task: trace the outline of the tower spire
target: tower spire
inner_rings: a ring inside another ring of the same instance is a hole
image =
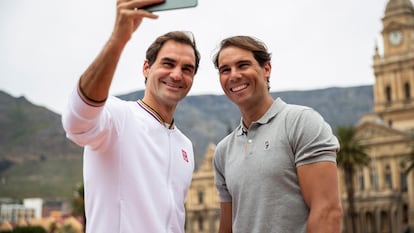
[[[414,8],[412,3],[411,0],[389,0],[386,6],[385,13],[385,18],[397,15],[404,14],[414,14]]]

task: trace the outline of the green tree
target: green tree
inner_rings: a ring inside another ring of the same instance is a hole
[[[76,233],[76,230],[70,225],[63,225],[60,231],[60,233]]]
[[[57,233],[58,231],[58,226],[56,222],[57,221],[54,221],[50,224],[49,229],[49,233]]]
[[[39,226],[19,226],[15,228],[14,227],[13,233],[47,233],[47,232],[43,227]]]
[[[348,210],[347,215],[349,219],[350,217],[352,228],[352,233],[356,232],[355,214],[354,191],[353,178],[357,167],[364,166],[368,165],[370,159],[369,155],[365,152],[366,148],[357,140],[355,136],[356,132],[356,128],[352,126],[339,126],[337,129],[337,135],[341,148],[337,155],[337,165],[343,169],[345,186],[347,195]]]
[[[72,201],[72,214],[76,217],[80,216],[81,218],[82,216],[83,224],[83,232],[85,232],[86,228],[86,220],[85,211],[84,192],[84,184],[82,183],[83,184],[79,184],[74,194],[74,197]]]

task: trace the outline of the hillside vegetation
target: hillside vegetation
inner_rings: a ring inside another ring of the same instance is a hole
[[[67,140],[61,124],[61,116],[43,107],[32,104],[23,97],[15,98],[0,90],[0,196],[20,198],[37,196],[51,198],[70,198],[77,184],[82,181],[82,148]],[[240,123],[240,115],[237,108],[223,95],[200,95],[198,96],[189,96],[178,105],[175,116],[176,124],[193,142],[197,165],[201,162],[208,144],[213,143],[215,144]],[[288,103],[310,106],[320,112],[325,119],[334,129],[339,125],[352,125],[357,123],[363,114],[370,112],[373,104],[372,86],[358,86],[345,88],[330,88],[317,90],[276,92],[271,93],[274,98],[281,98]],[[143,90],[118,96],[123,99],[135,101],[143,96]]]

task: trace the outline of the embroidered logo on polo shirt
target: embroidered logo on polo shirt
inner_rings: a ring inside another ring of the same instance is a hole
[[[182,156],[185,162],[186,160],[187,164],[189,162],[188,158],[187,153],[183,148],[182,151]]]
[[[264,144],[264,149],[267,150],[270,148],[270,144],[269,141],[265,141]]]

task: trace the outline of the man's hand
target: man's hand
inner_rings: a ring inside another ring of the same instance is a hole
[[[142,7],[159,3],[163,2],[163,0],[117,0],[117,9],[115,25],[114,30],[111,37],[111,40],[116,43],[126,44],[132,36],[132,35],[136,30],[141,23],[144,18],[149,18],[154,19],[158,18],[158,16],[148,11],[141,9]]]

